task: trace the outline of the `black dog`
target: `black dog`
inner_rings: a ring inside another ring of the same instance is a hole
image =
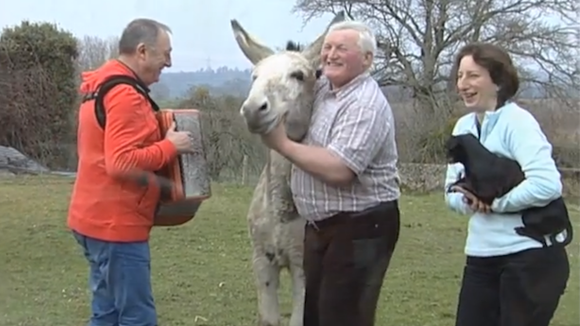
[[[524,180],[525,176],[521,169],[521,166],[515,161],[495,155],[485,148],[473,134],[464,134],[466,135],[452,136],[447,142],[447,155],[450,163],[462,163],[466,174],[453,185],[459,186],[472,193],[487,205],[491,205],[494,199],[501,197],[511,190],[517,184]]]
[[[466,174],[451,186],[459,186],[470,192],[483,202],[490,206],[495,198],[499,198],[503,196],[520,183],[525,180],[525,176],[518,162],[496,155],[485,148],[473,134],[451,136],[447,143],[447,154],[449,163],[462,163]],[[572,241],[573,232],[566,205],[562,196],[543,207],[533,207],[521,211],[524,227],[515,228],[518,234],[530,237],[546,245],[543,235],[552,235],[552,242],[556,242],[554,236],[566,229],[566,240],[560,244],[565,246]]]

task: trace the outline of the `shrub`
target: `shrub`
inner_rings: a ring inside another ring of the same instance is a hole
[[[553,148],[552,153],[555,161],[558,166],[564,168],[576,168],[580,159],[580,149],[578,146],[574,146],[554,145]]]
[[[74,134],[72,117],[77,101],[77,93],[75,81],[75,60],[77,56],[77,42],[71,33],[58,29],[55,25],[47,23],[32,23],[25,21],[18,26],[5,28],[0,36],[0,102],[4,105],[0,113],[0,119],[3,125],[0,135],[0,144],[11,146],[52,168],[63,168],[70,163],[70,151],[64,149],[74,141]]]
[[[266,150],[259,140],[248,132],[242,119],[237,112],[244,99],[231,96],[215,96],[205,87],[193,87],[187,97],[181,101],[177,108],[194,108],[200,110],[202,117],[201,122],[204,135],[204,144],[206,152],[206,157],[209,163],[209,173],[212,179],[224,181],[232,176],[241,176],[244,172],[256,175],[260,172],[265,161]],[[248,157],[248,171],[243,171],[244,156]]]
[[[421,136],[417,143],[418,147],[417,157],[421,159],[422,163],[446,163],[446,156],[445,143],[452,133],[454,127],[459,117],[454,116],[447,120],[447,122],[436,127],[432,131]]]

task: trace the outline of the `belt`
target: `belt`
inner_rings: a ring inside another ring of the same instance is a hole
[[[307,226],[313,227],[314,229],[318,230],[333,226],[344,222],[345,220],[353,218],[363,218],[371,215],[379,211],[384,210],[388,210],[398,208],[398,200],[392,200],[394,201],[381,202],[377,205],[371,207],[361,211],[341,212],[319,221],[307,221]]]

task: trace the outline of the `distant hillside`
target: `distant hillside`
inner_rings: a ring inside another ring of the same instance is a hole
[[[226,67],[221,67],[217,69],[205,69],[192,72],[168,72],[162,74],[159,83],[153,85],[152,90],[156,98],[175,98],[185,96],[192,87],[206,86],[213,94],[220,95],[225,94],[237,96],[246,96],[250,88],[251,82],[251,72],[249,69],[245,70],[233,69]],[[540,89],[524,85],[521,86],[522,92],[519,98],[539,98],[544,97],[543,93]],[[394,99],[408,98],[409,92],[395,86],[391,86],[384,88],[387,94]],[[574,93],[576,97],[578,93]]]
[[[233,95],[245,96],[250,89],[251,75],[251,71],[247,70],[231,69],[226,67],[222,67],[214,70],[206,69],[193,72],[175,72],[162,73],[159,84],[163,88],[167,87],[169,93],[169,97],[182,97],[194,86],[207,86],[213,94],[225,93]],[[157,85],[153,85],[153,92]]]

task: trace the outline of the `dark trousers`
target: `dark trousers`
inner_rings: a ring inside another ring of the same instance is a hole
[[[305,295],[304,326],[374,326],[376,308],[384,277],[399,236],[400,222],[398,203],[394,201],[381,204],[366,211],[353,214],[340,214],[314,224],[307,224],[304,244],[304,268],[306,284]]]
[[[558,306],[559,300],[565,289],[569,276],[569,263],[566,251],[563,247],[549,247],[538,249],[532,249],[510,255],[485,258],[468,257],[464,272],[457,311],[456,326],[548,326]]]

